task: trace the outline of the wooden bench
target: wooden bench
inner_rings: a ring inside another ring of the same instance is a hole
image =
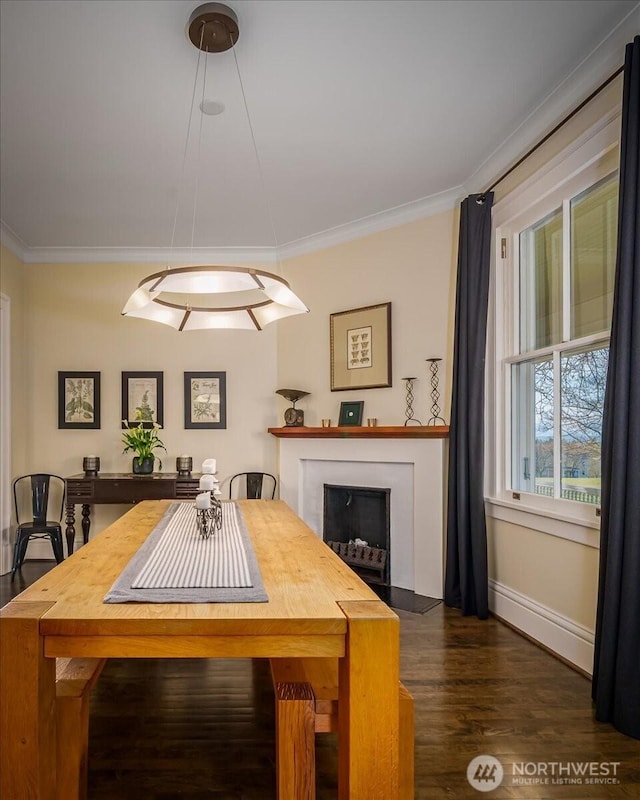
[[[57,800],[86,800],[87,794],[88,744],[89,724],[89,702],[90,694],[104,666],[106,659],[90,658],[57,658],[56,663],[56,682],[57,768],[57,787],[56,794]]]
[[[315,800],[315,733],[338,732],[338,660],[322,658],[291,659],[287,658],[271,658],[270,664],[276,703],[276,751],[278,798],[285,800]],[[411,695],[400,682],[399,687],[399,752],[400,800],[414,800],[414,703]]]

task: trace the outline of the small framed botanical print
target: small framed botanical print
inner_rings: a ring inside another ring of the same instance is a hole
[[[145,428],[150,428],[156,423],[161,426],[163,425],[163,372],[122,372],[122,428],[126,427],[124,423],[127,422],[129,426],[141,426]]]
[[[185,414],[184,427],[188,429],[226,429],[226,372],[184,372],[184,410]]]
[[[100,429],[100,372],[84,372],[80,371],[68,372],[60,371],[58,375],[58,429]]]

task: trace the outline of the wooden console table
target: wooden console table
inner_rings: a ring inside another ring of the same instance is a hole
[[[65,532],[69,556],[73,552],[75,536],[75,504],[82,504],[82,520],[83,544],[88,542],[91,522],[90,517],[92,504],[134,504],[143,500],[190,500],[195,498],[199,491],[200,474],[193,473],[189,476],[184,477],[174,473],[155,473],[148,475],[138,475],[123,473],[101,473],[96,476],[86,476],[82,473],[66,477],[66,528]]]

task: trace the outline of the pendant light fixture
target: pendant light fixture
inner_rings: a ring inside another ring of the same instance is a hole
[[[280,275],[249,266],[189,265],[164,270],[145,277],[131,296],[122,311],[123,315],[159,322],[174,327],[180,331],[227,328],[261,330],[265,325],[288,316],[308,312],[307,308]],[[183,159],[183,177],[195,99],[201,52],[205,54],[201,109],[205,105],[206,61],[208,53],[223,52],[234,47],[239,37],[238,18],[231,8],[219,3],[205,3],[192,13],[187,26],[187,35],[192,44],[199,49],[189,121]],[[235,51],[234,58],[262,187],[266,194],[259,157]],[[196,182],[191,244],[192,250],[197,204],[197,186]],[[171,250],[175,233],[180,197],[178,197],[174,219]],[[276,253],[277,244],[271,211],[267,203]],[[200,150],[202,128],[201,124],[198,151]]]

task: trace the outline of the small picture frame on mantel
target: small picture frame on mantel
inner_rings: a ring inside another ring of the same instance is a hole
[[[353,402],[342,402],[340,406],[339,422],[338,423],[339,426],[361,426],[362,422],[364,401],[355,401]]]

